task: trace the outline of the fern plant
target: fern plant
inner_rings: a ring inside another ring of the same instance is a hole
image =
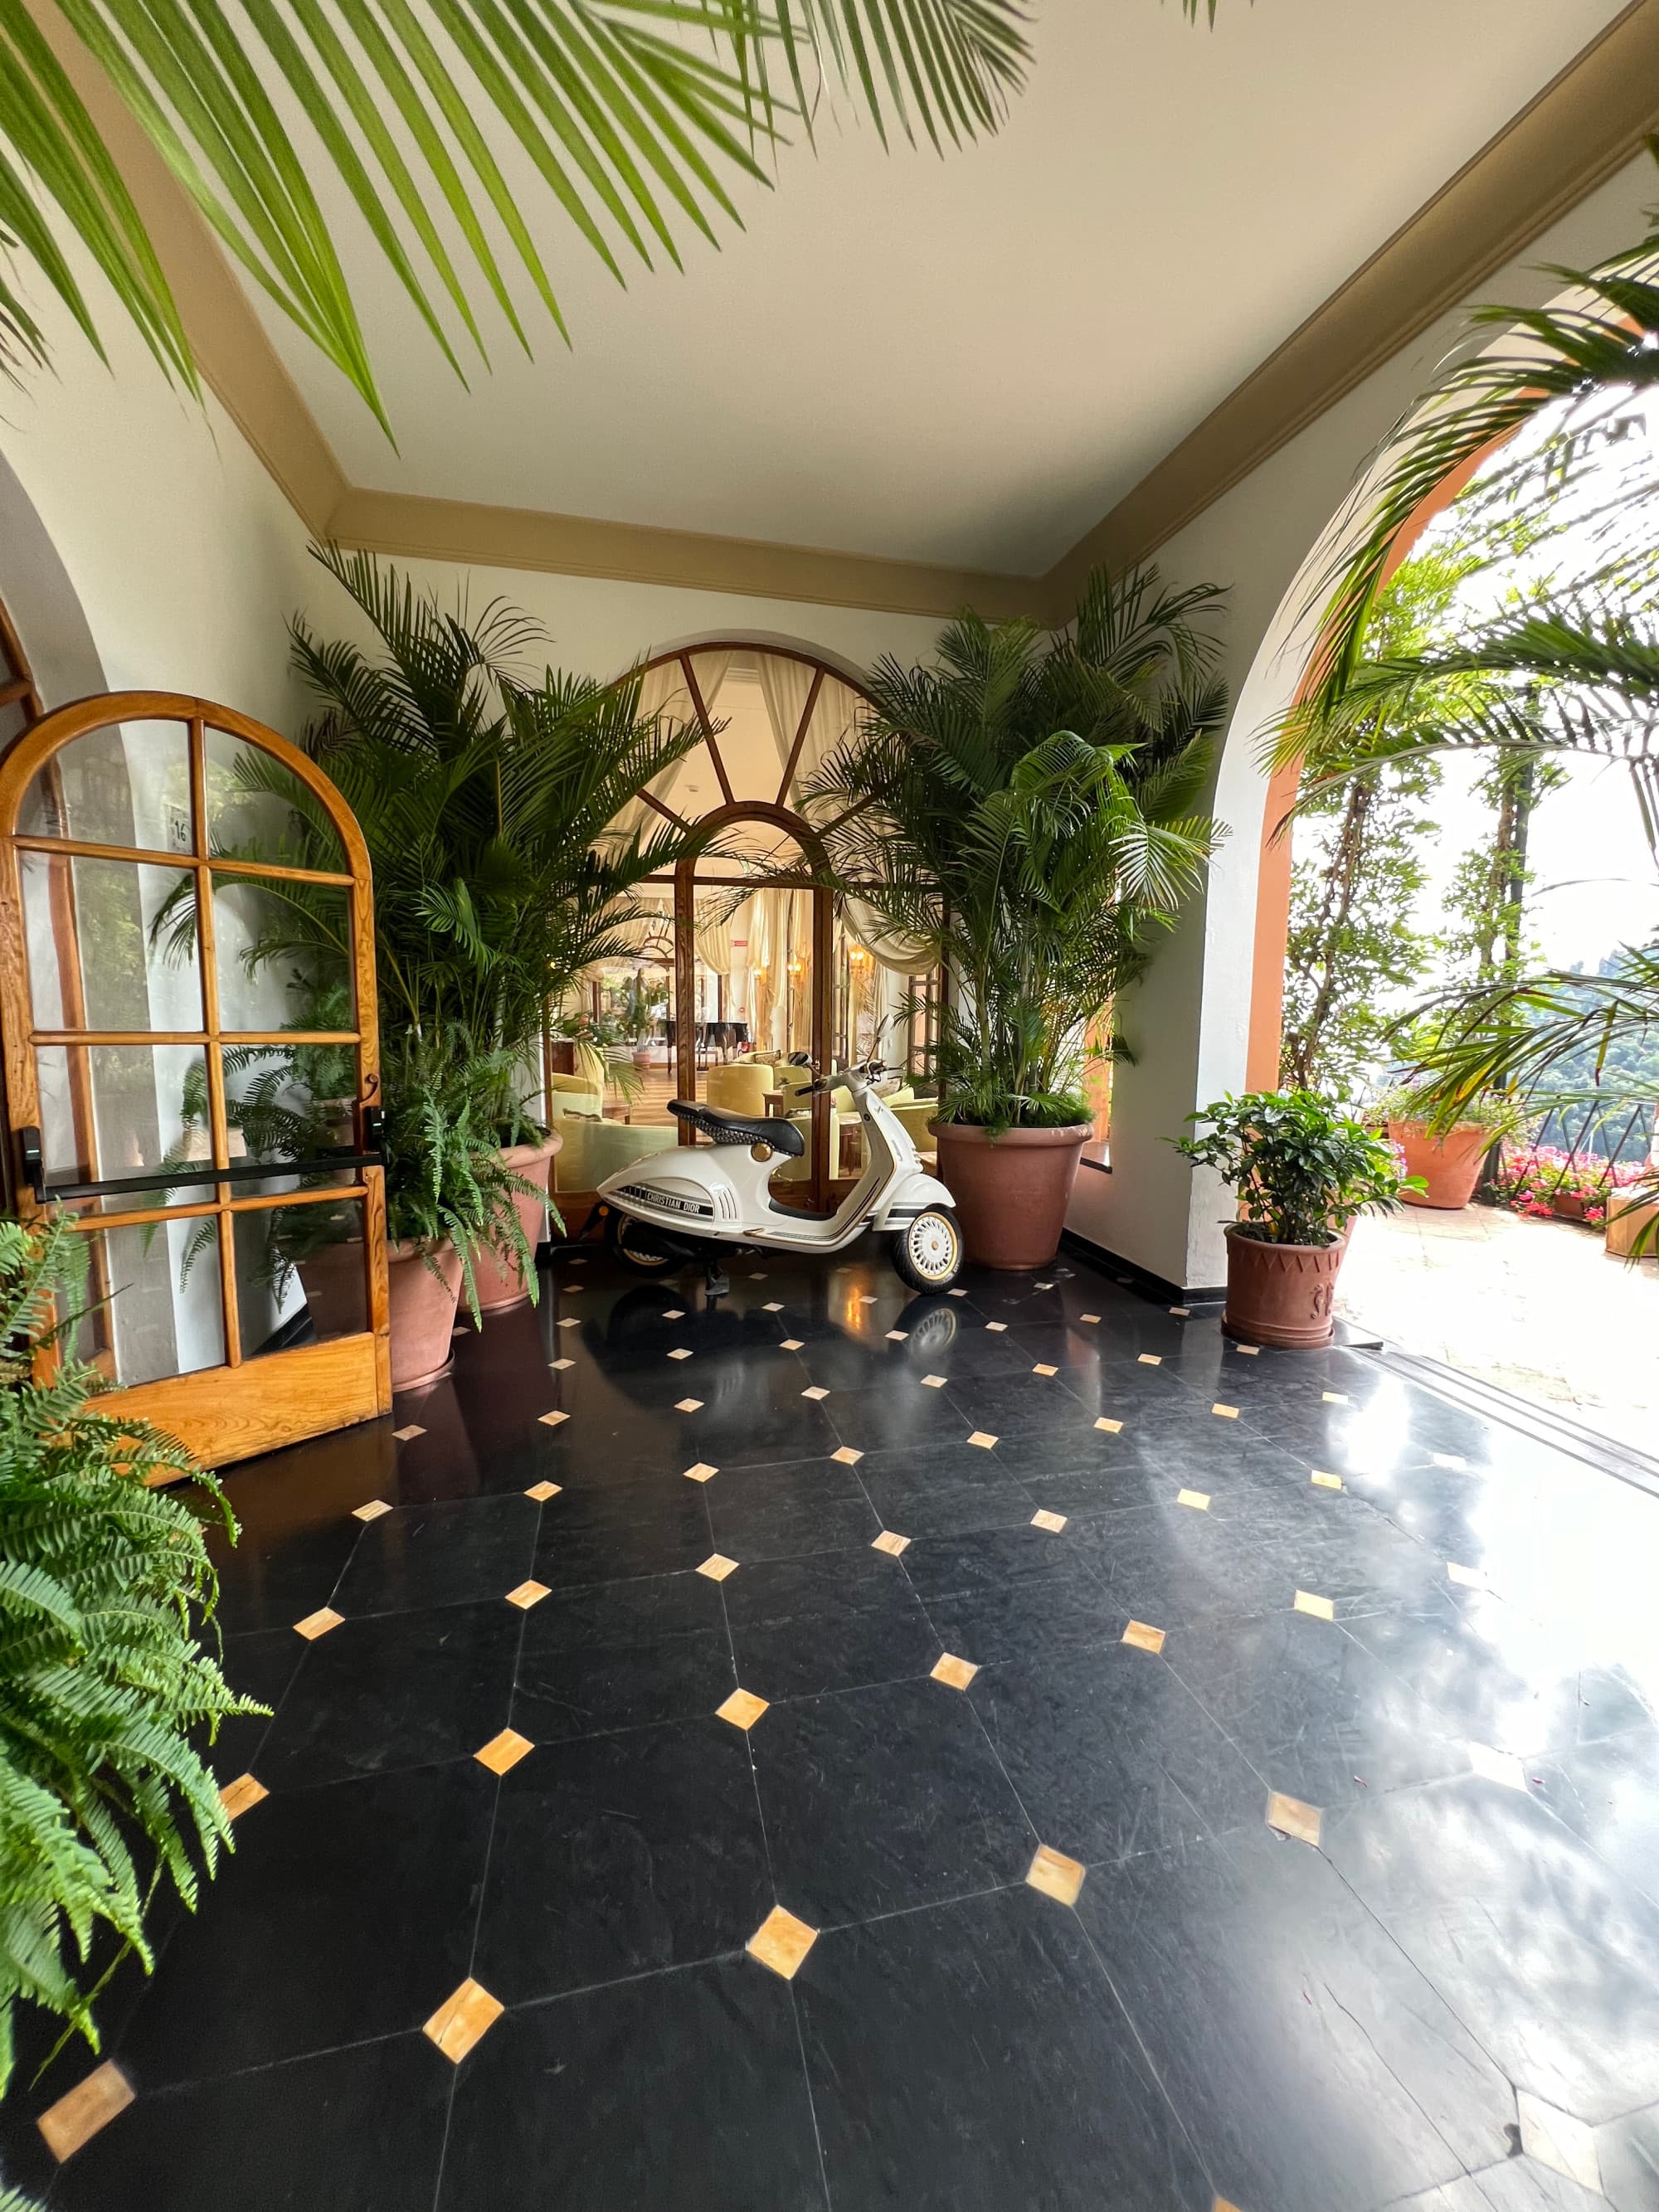
[[[144,1423],[97,1412],[100,1377],[87,1365],[63,1358],[50,1381],[33,1379],[33,1353],[70,1335],[80,1314],[58,1315],[59,1293],[74,1290],[76,1238],[65,1227],[0,1221],[0,2093],[15,2065],[15,2015],[20,2001],[46,2008],[99,2048],[93,2005],[102,1981],[90,1965],[94,1939],[102,1929],[151,1968],[145,1911],[164,1879],[191,1907],[232,1837],[216,1783],[198,1747],[226,1717],[268,1710],[232,1691],[198,1638],[214,1615],[218,1589],[199,1517],[185,1498],[150,1486],[155,1480],[189,1479],[232,1539],[236,1525],[222,1492],[179,1443]]]

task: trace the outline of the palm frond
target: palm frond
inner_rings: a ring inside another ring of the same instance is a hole
[[[491,149],[503,132],[526,158],[561,222],[623,283],[627,264],[650,268],[654,249],[677,263],[676,218],[718,244],[718,224],[741,222],[733,185],[771,182],[763,156],[831,89],[869,114],[885,143],[890,116],[906,137],[959,143],[996,130],[1029,61],[1024,0],[247,0],[234,14],[226,0],[52,0],[235,262],[346,377],[392,436],[356,301],[310,177],[319,158],[457,376],[470,353],[487,361],[481,310],[488,299],[528,351],[512,278],[528,284],[560,332],[566,326],[535,226]],[[66,219],[165,368],[194,389],[190,349],[158,263],[91,120],[21,0],[0,0],[0,135],[16,160],[0,153],[0,252],[30,261],[95,346],[92,313],[45,216],[49,207]],[[0,368],[40,361],[46,341],[16,288],[0,281]],[[492,228],[507,241],[507,268],[489,240]]]

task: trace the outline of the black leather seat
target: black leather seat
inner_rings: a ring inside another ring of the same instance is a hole
[[[775,1153],[793,1158],[803,1156],[805,1146],[805,1133],[796,1123],[781,1118],[744,1116],[695,1102],[673,1100],[667,1104],[670,1114],[709,1138],[714,1144],[768,1145]]]

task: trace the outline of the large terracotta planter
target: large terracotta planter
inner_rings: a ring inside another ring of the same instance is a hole
[[[491,1251],[484,1249],[475,1258],[474,1268],[480,1311],[483,1314],[498,1313],[525,1303],[530,1295],[522,1268],[515,1261],[506,1265]],[[553,1159],[563,1140],[556,1133],[539,1146],[519,1146],[505,1148],[501,1155],[505,1166],[537,1184],[544,1193],[549,1187]],[[513,1199],[520,1223],[533,1254],[541,1235],[545,1207],[542,1201],[520,1194]]]
[[[316,1338],[321,1340],[364,1332],[369,1328],[364,1243],[360,1236],[322,1247],[295,1263],[304,1292]]]
[[[1389,1121],[1388,1135],[1402,1151],[1408,1176],[1423,1177],[1427,1187],[1420,1193],[1403,1191],[1401,1197],[1410,1206],[1456,1211],[1468,1205],[1479,1180],[1483,1162],[1493,1141],[1492,1131],[1479,1124],[1459,1124],[1442,1136],[1432,1135],[1423,1124]]]
[[[1326,1246],[1274,1244],[1245,1235],[1239,1226],[1227,1228],[1228,1287],[1222,1323],[1224,1333],[1237,1340],[1274,1348],[1311,1349],[1327,1346],[1333,1339],[1335,1285],[1348,1240],[1340,1238]]]
[[[985,1266],[1014,1272],[1047,1265],[1056,1255],[1083,1146],[1092,1133],[1087,1123],[1058,1129],[1010,1130],[993,1142],[983,1128],[963,1124],[932,1122],[928,1126],[937,1142],[939,1176],[954,1199],[968,1259]]]
[[[419,1388],[437,1381],[449,1368],[452,1358],[452,1340],[462,1279],[461,1257],[447,1238],[432,1254],[439,1273],[435,1277],[422,1255],[422,1247],[412,1241],[390,1245],[387,1252],[392,1382],[394,1392]]]

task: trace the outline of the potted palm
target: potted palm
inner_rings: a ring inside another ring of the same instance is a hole
[[[1212,1169],[1237,1192],[1238,1218],[1227,1224],[1227,1297],[1221,1326],[1228,1335],[1247,1343],[1287,1349],[1318,1348],[1333,1339],[1335,1286],[1352,1219],[1367,1208],[1391,1212],[1417,1183],[1401,1176],[1389,1143],[1315,1093],[1296,1091],[1228,1097],[1187,1117],[1191,1123],[1209,1125],[1205,1133],[1171,1140],[1190,1161]]]
[[[306,739],[355,812],[373,862],[380,1030],[389,1056],[421,1068],[423,1093],[439,1078],[441,1053],[459,1054],[472,1072],[469,1131],[489,1127],[520,1204],[521,1236],[501,1243],[486,1238],[467,1277],[476,1308],[490,1313],[526,1298],[559,1138],[528,1111],[547,1015],[588,968],[631,953],[640,921],[634,893],[644,878],[672,868],[690,840],[677,828],[620,830],[639,794],[693,748],[699,733],[640,715],[639,683],[603,684],[526,662],[544,638],[532,621],[497,602],[475,618],[447,611],[370,556],[312,549],[367,619],[376,648],[317,640],[300,621],[291,626],[295,668],[321,708]]]
[[[495,1088],[500,1071],[488,1060],[469,1055],[465,1038],[452,1037],[439,1046],[405,1046],[386,1067],[384,1144],[392,1387],[397,1390],[425,1387],[447,1370],[459,1299],[464,1288],[476,1322],[482,1320],[481,1279],[489,1265],[525,1283],[526,1297],[536,1297],[533,1252],[519,1206],[545,1203],[545,1189],[510,1164],[497,1140]]]
[[[1082,1093],[1087,1030],[1145,963],[1150,942],[1200,883],[1216,828],[1197,808],[1226,693],[1208,674],[1215,648],[1191,619],[1218,596],[1211,586],[1166,592],[1152,569],[1091,578],[1072,629],[1054,635],[1028,622],[959,617],[939,638],[937,668],[908,670],[884,659],[869,678],[870,715],[821,766],[802,802],[823,827],[828,880],[861,904],[884,933],[916,946],[915,968],[942,967],[949,986],[932,1059],[940,1174],[955,1197],[969,1256],[993,1267],[1043,1266],[1056,1251],[1091,1111]]]

